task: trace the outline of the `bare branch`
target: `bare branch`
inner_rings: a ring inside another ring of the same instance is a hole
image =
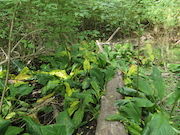
[[[114,36],[120,29],[120,27],[118,27],[110,37],[106,42],[110,42],[110,41]]]
[[[23,36],[14,46],[11,50],[11,54],[14,50],[20,43],[23,39],[31,34],[35,33],[35,32],[43,30],[44,29],[37,29],[33,31],[32,31],[29,33]]]

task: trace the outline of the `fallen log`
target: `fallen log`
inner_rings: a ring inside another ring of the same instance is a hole
[[[116,88],[123,87],[123,75],[121,71],[117,72],[113,79],[108,82],[106,86],[106,93],[101,99],[101,106],[100,113],[98,117],[96,131],[95,135],[127,135],[126,131],[125,130],[124,125],[119,121],[106,121],[105,119],[112,114],[116,114],[117,110],[117,109],[114,104],[115,101],[123,98],[122,97],[119,93],[116,92]]]

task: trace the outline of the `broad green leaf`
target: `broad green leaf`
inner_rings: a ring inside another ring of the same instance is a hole
[[[89,106],[89,103],[95,103],[93,104],[97,103],[93,100],[92,94],[91,96],[86,96],[83,102],[82,107],[82,108],[86,108],[84,107]]]
[[[17,69],[17,71],[21,71],[25,66],[25,64],[18,59],[14,59],[13,61],[12,59],[12,67],[15,69]],[[1,76],[1,75],[0,74],[0,76]]]
[[[26,131],[32,135],[43,135],[41,131],[41,128],[39,124],[38,124],[34,121],[33,121],[31,117],[26,116],[25,115],[23,119],[26,123]]]
[[[169,123],[169,121],[166,116],[160,113],[157,114],[156,112],[155,114],[153,114],[151,119],[146,125],[143,131],[142,135],[174,135],[175,133],[175,132],[172,127]]]
[[[84,50],[84,57],[89,61],[95,63],[97,63],[97,60],[94,54],[93,53],[86,50],[85,52]]]
[[[140,78],[139,77],[138,84],[138,89],[146,94],[151,95],[155,94],[154,93],[151,85],[147,82]],[[135,78],[136,78],[136,77],[135,76]]]
[[[72,120],[76,127],[80,126],[78,125],[81,124],[82,121],[84,116],[84,109],[83,108],[79,108],[75,113]]]
[[[115,70],[114,67],[110,66],[109,65],[106,71],[105,69],[105,81],[108,82],[113,78],[115,74]]]
[[[130,125],[127,125],[128,131],[129,131],[131,135],[142,135],[142,130],[143,130],[138,124],[134,123],[130,123]]]
[[[115,103],[116,106],[121,106],[126,104],[132,101],[129,99],[124,99],[122,100],[116,100]]]
[[[117,91],[118,92],[124,95],[132,96],[136,96],[137,90],[131,88],[125,87],[121,87],[123,88],[118,88]]]
[[[42,90],[42,93],[43,95],[47,93],[49,89],[50,90],[53,90],[54,89],[59,85],[60,81],[59,80],[55,80],[51,81],[52,80],[48,81],[47,85],[44,86]]]
[[[21,96],[19,97],[29,94],[31,91],[32,93],[32,91],[34,88],[34,86],[29,86],[28,84],[24,84],[18,87],[14,87],[13,85],[10,85],[10,92],[12,97],[15,97],[17,95]]]
[[[89,88],[90,84],[90,78],[85,78],[82,83],[82,89],[86,89]]]
[[[139,107],[151,107],[155,104],[150,101],[150,100],[142,98],[133,97],[131,100],[134,102],[135,102],[135,104]]]
[[[121,115],[122,115],[128,119],[132,122],[138,124],[140,124],[141,120],[142,110],[142,108],[138,107],[135,103],[131,102],[128,103],[120,107],[120,111],[119,111]]]
[[[47,81],[53,80],[56,78],[52,75],[45,73],[37,73],[37,77],[38,83],[43,84],[41,85],[45,85],[49,82]]]
[[[127,118],[119,114],[113,114],[109,116],[105,119],[111,121],[118,121],[125,122],[125,123],[129,121]]]
[[[23,130],[23,128],[13,126],[9,126],[5,134],[6,135],[19,135]]]
[[[41,126],[41,131],[43,135],[68,135],[66,128],[67,128],[66,125],[60,124],[54,124],[56,125],[51,125]]]
[[[90,68],[90,63],[86,58],[83,64],[83,66],[84,70],[89,72],[91,67]]]
[[[100,90],[99,86],[95,81],[91,81],[90,83],[92,87],[96,93],[96,95],[99,99],[100,97]]]
[[[98,54],[99,57],[97,58],[99,58],[98,63],[100,65],[103,67],[106,65],[107,61],[107,56],[108,58],[107,53],[103,52]]]
[[[0,117],[0,133],[3,135],[5,134],[6,130],[7,130],[10,123],[10,120],[4,120],[4,119]]]
[[[75,129],[76,128],[69,115],[67,110],[64,111],[59,113],[59,114],[56,119],[56,123],[59,124],[67,125],[65,126],[67,127],[66,130],[68,134],[69,135],[73,134]]]
[[[163,79],[161,75],[161,73],[157,68],[156,66],[155,68],[154,66],[152,75],[153,85],[156,90],[158,96],[160,100],[162,100],[164,96],[165,92],[165,85]]]
[[[104,84],[104,75],[100,69],[98,68],[93,68],[92,70],[91,68],[90,74],[90,78],[91,76],[92,80],[96,81],[98,84],[98,85],[102,87]]]

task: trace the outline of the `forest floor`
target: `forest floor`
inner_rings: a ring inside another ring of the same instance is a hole
[[[175,88],[178,81],[180,79],[178,73],[173,73],[171,71],[167,70],[167,67],[164,67],[163,63],[162,66],[163,67],[157,67],[164,73],[166,73],[163,76],[166,86],[166,95],[164,99],[164,100],[172,93]],[[97,123],[97,120],[94,119],[94,120],[90,122],[76,130],[76,132],[72,135],[95,135]],[[159,39],[155,38],[148,33],[146,34],[140,38],[141,46],[142,47],[146,44],[152,44],[156,45],[159,44],[161,39]],[[177,46],[175,46],[168,50],[167,55],[168,53],[172,56],[171,57],[170,63],[179,63],[180,56],[178,52],[180,51],[180,48]],[[134,38],[129,38],[121,40],[117,39],[114,41],[113,42],[114,46],[115,44],[119,44],[132,43],[135,47],[135,49],[138,45],[138,37]],[[177,117],[180,115],[180,111],[177,107],[175,112],[173,120],[174,120],[174,126],[177,127],[177,129],[180,129],[180,128],[178,128],[180,126],[180,119]],[[143,68],[145,74],[151,74],[152,67],[148,67],[150,68]],[[166,110],[168,114],[169,112],[170,114],[172,106],[166,106]],[[167,56],[164,60],[164,58],[162,58],[160,59],[161,55],[162,54],[159,54],[158,59],[161,61],[166,61],[165,59],[169,59],[167,58],[170,56]],[[177,106],[180,106],[180,102],[179,101]]]

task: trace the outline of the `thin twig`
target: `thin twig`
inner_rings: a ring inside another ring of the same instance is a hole
[[[110,42],[110,41],[114,36],[120,29],[120,27],[118,27],[110,37],[106,42]]]
[[[22,37],[14,46],[11,50],[11,54],[13,52],[16,47],[20,44],[23,39],[31,34],[35,33],[35,32],[43,30],[44,29],[37,29],[35,30],[30,32]]]
[[[2,110],[2,107],[3,103],[6,90],[8,82],[9,74],[10,66],[11,52],[12,39],[13,35],[13,29],[15,20],[16,10],[17,7],[19,3],[17,3],[14,8],[13,15],[12,14],[12,19],[11,23],[9,36],[8,49],[8,53],[6,57],[7,63],[6,79],[5,82],[4,87],[1,98],[0,107],[0,114]]]
[[[138,61],[139,61],[140,57],[140,45],[141,41],[140,36],[141,38],[141,33],[140,20],[141,19],[139,14],[138,25]],[[137,89],[136,94],[137,98],[139,96],[138,91],[139,93],[139,87],[138,89],[139,85],[139,66],[140,66],[139,62],[138,63],[137,61],[138,66],[137,64],[137,81],[136,85]]]
[[[44,30],[42,29],[37,29],[33,31],[32,31],[21,38],[15,45],[11,50],[10,52],[12,53],[14,50],[20,43],[23,39],[31,34],[36,32],[39,31]],[[0,66],[1,65],[7,62],[8,60],[7,56],[6,59],[4,61],[0,62]]]

